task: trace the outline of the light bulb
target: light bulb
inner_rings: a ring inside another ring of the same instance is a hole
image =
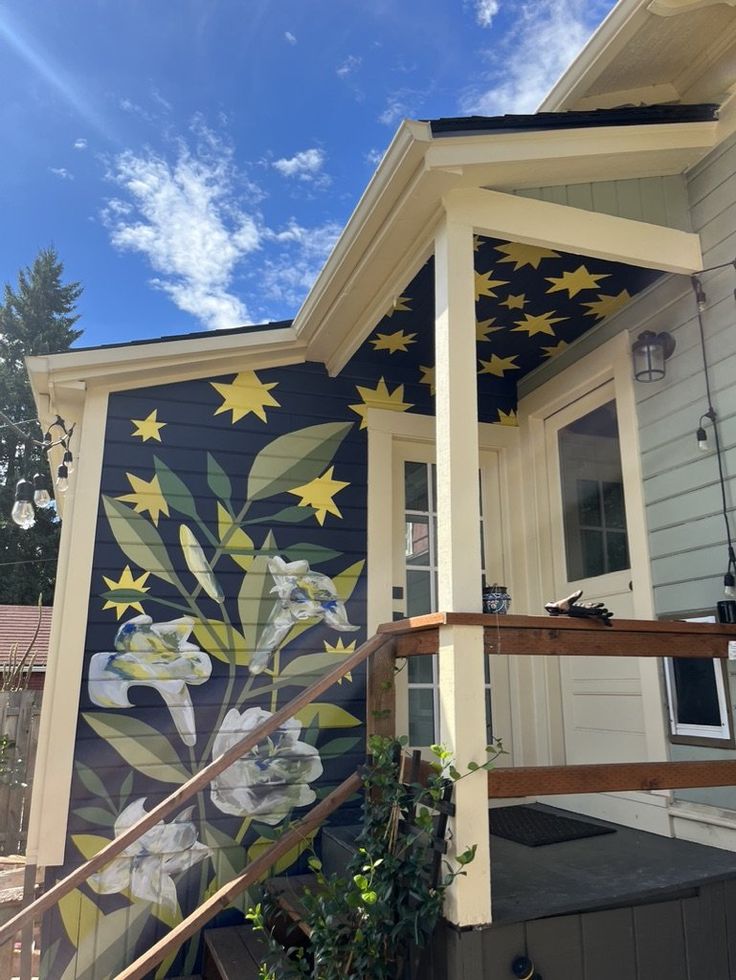
[[[733,574],[729,571],[724,576],[724,594],[728,599],[736,598],[736,581]]]
[[[699,427],[696,432],[696,436],[698,447],[701,451],[708,451],[709,447],[708,439],[706,431],[703,427]]]
[[[50,504],[52,499],[47,489],[39,489],[34,491],[34,496],[33,501],[37,508],[47,508]]]
[[[73,455],[71,451],[67,449],[64,454],[63,459],[63,463],[66,467],[69,475],[73,474],[74,468],[74,462]]]
[[[56,484],[56,488],[59,493],[64,493],[68,488],[68,478],[69,474],[67,466],[63,463],[59,465],[57,471]]]
[[[11,514],[12,520],[21,528],[25,530],[34,526],[35,522],[35,514],[33,505],[30,501],[21,500],[14,503]]]

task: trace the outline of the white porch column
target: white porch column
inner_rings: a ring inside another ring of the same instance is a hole
[[[438,606],[441,611],[480,612],[482,607],[480,525],[473,227],[467,222],[453,220],[452,210],[446,212],[435,237],[435,310],[436,424],[438,539]],[[453,753],[458,770],[465,771],[469,762],[484,763],[486,738],[483,629],[476,626],[448,626],[440,628],[439,690],[441,742]],[[470,845],[477,845],[476,859],[467,867],[467,876],[458,878],[449,892],[444,914],[461,927],[491,922],[489,826],[486,772],[479,770],[457,783],[450,859]]]

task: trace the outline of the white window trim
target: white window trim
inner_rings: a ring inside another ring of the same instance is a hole
[[[715,726],[684,724],[677,720],[677,696],[673,658],[666,658],[664,662],[668,712],[671,735],[678,738],[699,739],[706,738],[730,743],[732,736],[730,718],[730,711],[726,691],[723,667],[720,661],[715,659],[711,660],[716,687],[721,725]],[[716,623],[715,616],[710,615],[701,617],[689,617],[684,621],[689,622]]]

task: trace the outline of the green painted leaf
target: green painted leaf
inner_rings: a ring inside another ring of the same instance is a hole
[[[350,599],[359,579],[365,564],[365,560],[360,560],[352,565],[336,576],[333,579],[339,598],[345,603]]]
[[[280,676],[294,676],[319,675],[336,666],[354,651],[347,651],[344,657],[326,652],[299,656],[281,669]]]
[[[209,620],[197,622],[192,630],[199,645],[213,656],[222,661],[228,663],[233,662],[239,666],[247,666],[251,657],[251,652],[247,647],[245,637],[235,628],[221,621]]]
[[[120,604],[125,603],[130,604],[152,598],[147,592],[141,590],[121,588],[100,593],[100,597],[111,602]]]
[[[273,523],[301,523],[316,515],[316,508],[309,505],[303,506],[297,505],[285,508],[272,515],[264,517],[251,519],[244,522],[246,524]]]
[[[92,795],[107,800],[112,806],[112,800],[104,784],[97,773],[89,767],[80,762],[76,762],[75,765],[80,780],[84,786]]]
[[[282,552],[291,561],[302,559],[308,561],[311,566],[316,565],[329,560],[340,557],[343,553],[320,545],[305,543],[291,545]]]
[[[284,492],[307,483],[321,475],[332,461],[340,445],[353,426],[352,422],[330,422],[307,427],[277,438],[263,448],[254,459],[248,479],[247,494],[249,500],[258,500]]]
[[[199,520],[194,498],[186,485],[159,457],[153,456],[155,471],[158,478],[162,493],[170,507],[195,520]]]
[[[202,825],[201,834],[201,840],[213,850],[212,861],[215,871],[215,875],[208,889],[212,893],[220,887],[233,880],[244,869],[246,861],[246,852],[244,846],[214,826],[207,822]],[[247,890],[244,895],[239,896],[227,907],[233,907],[244,911],[251,903]]]
[[[114,827],[115,815],[108,811],[98,807],[81,807],[74,810],[75,814],[90,823],[106,827]]]
[[[270,875],[277,875],[281,874],[294,864],[305,851],[309,850],[317,831],[312,830],[297,844],[274,863],[270,869]],[[248,848],[247,857],[249,863],[262,856],[267,849],[272,846],[273,841],[259,836]]]
[[[241,527],[235,525],[235,521],[226,508],[218,501],[217,506],[218,534],[220,545],[224,552],[230,556],[235,563],[245,571],[249,570],[257,550],[252,539]]]
[[[238,597],[238,611],[247,650],[255,651],[258,636],[266,623],[273,607],[273,597],[270,592],[274,585],[273,579],[268,569],[268,554],[259,553],[254,559],[244,578]],[[262,547],[273,555],[277,546],[273,533],[269,531]]]
[[[96,926],[79,942],[76,954],[59,980],[98,980],[103,977],[115,976],[135,959],[134,951],[150,913],[151,905],[147,902],[136,902],[131,906],[127,906],[104,916],[100,914],[96,919]]]
[[[320,729],[335,728],[346,728],[353,727],[363,724],[360,720],[339,706],[327,703],[313,702],[298,712],[294,716],[306,727],[314,725]]]
[[[335,757],[347,754],[353,750],[362,740],[358,737],[342,737],[331,740],[320,748],[320,757],[325,758],[331,756]]]
[[[56,958],[61,944],[61,937],[59,937],[46,949],[43,951],[40,962],[40,976],[49,977],[53,975],[52,971],[54,967]]]
[[[214,495],[227,503],[230,502],[232,495],[232,485],[229,477],[225,471],[213,456],[207,452],[207,477],[208,485]]]
[[[171,584],[175,584],[175,574],[165,546],[156,528],[145,518],[123,503],[111,497],[102,495],[103,506],[116,542],[125,556],[138,567]]]
[[[124,807],[132,791],[134,780],[134,772],[131,770],[124,779],[120,791],[119,804],[121,811]]]
[[[149,777],[163,782],[183,784],[190,776],[170,741],[152,727],[128,715],[89,712],[83,713],[83,717],[97,735],[106,740],[121,756],[126,763]]]

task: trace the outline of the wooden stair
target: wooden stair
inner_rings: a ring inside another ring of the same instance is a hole
[[[260,966],[264,959],[266,947],[260,936],[248,925],[228,927],[220,927],[206,930],[204,934],[204,959],[202,976],[203,980],[259,980]]]

